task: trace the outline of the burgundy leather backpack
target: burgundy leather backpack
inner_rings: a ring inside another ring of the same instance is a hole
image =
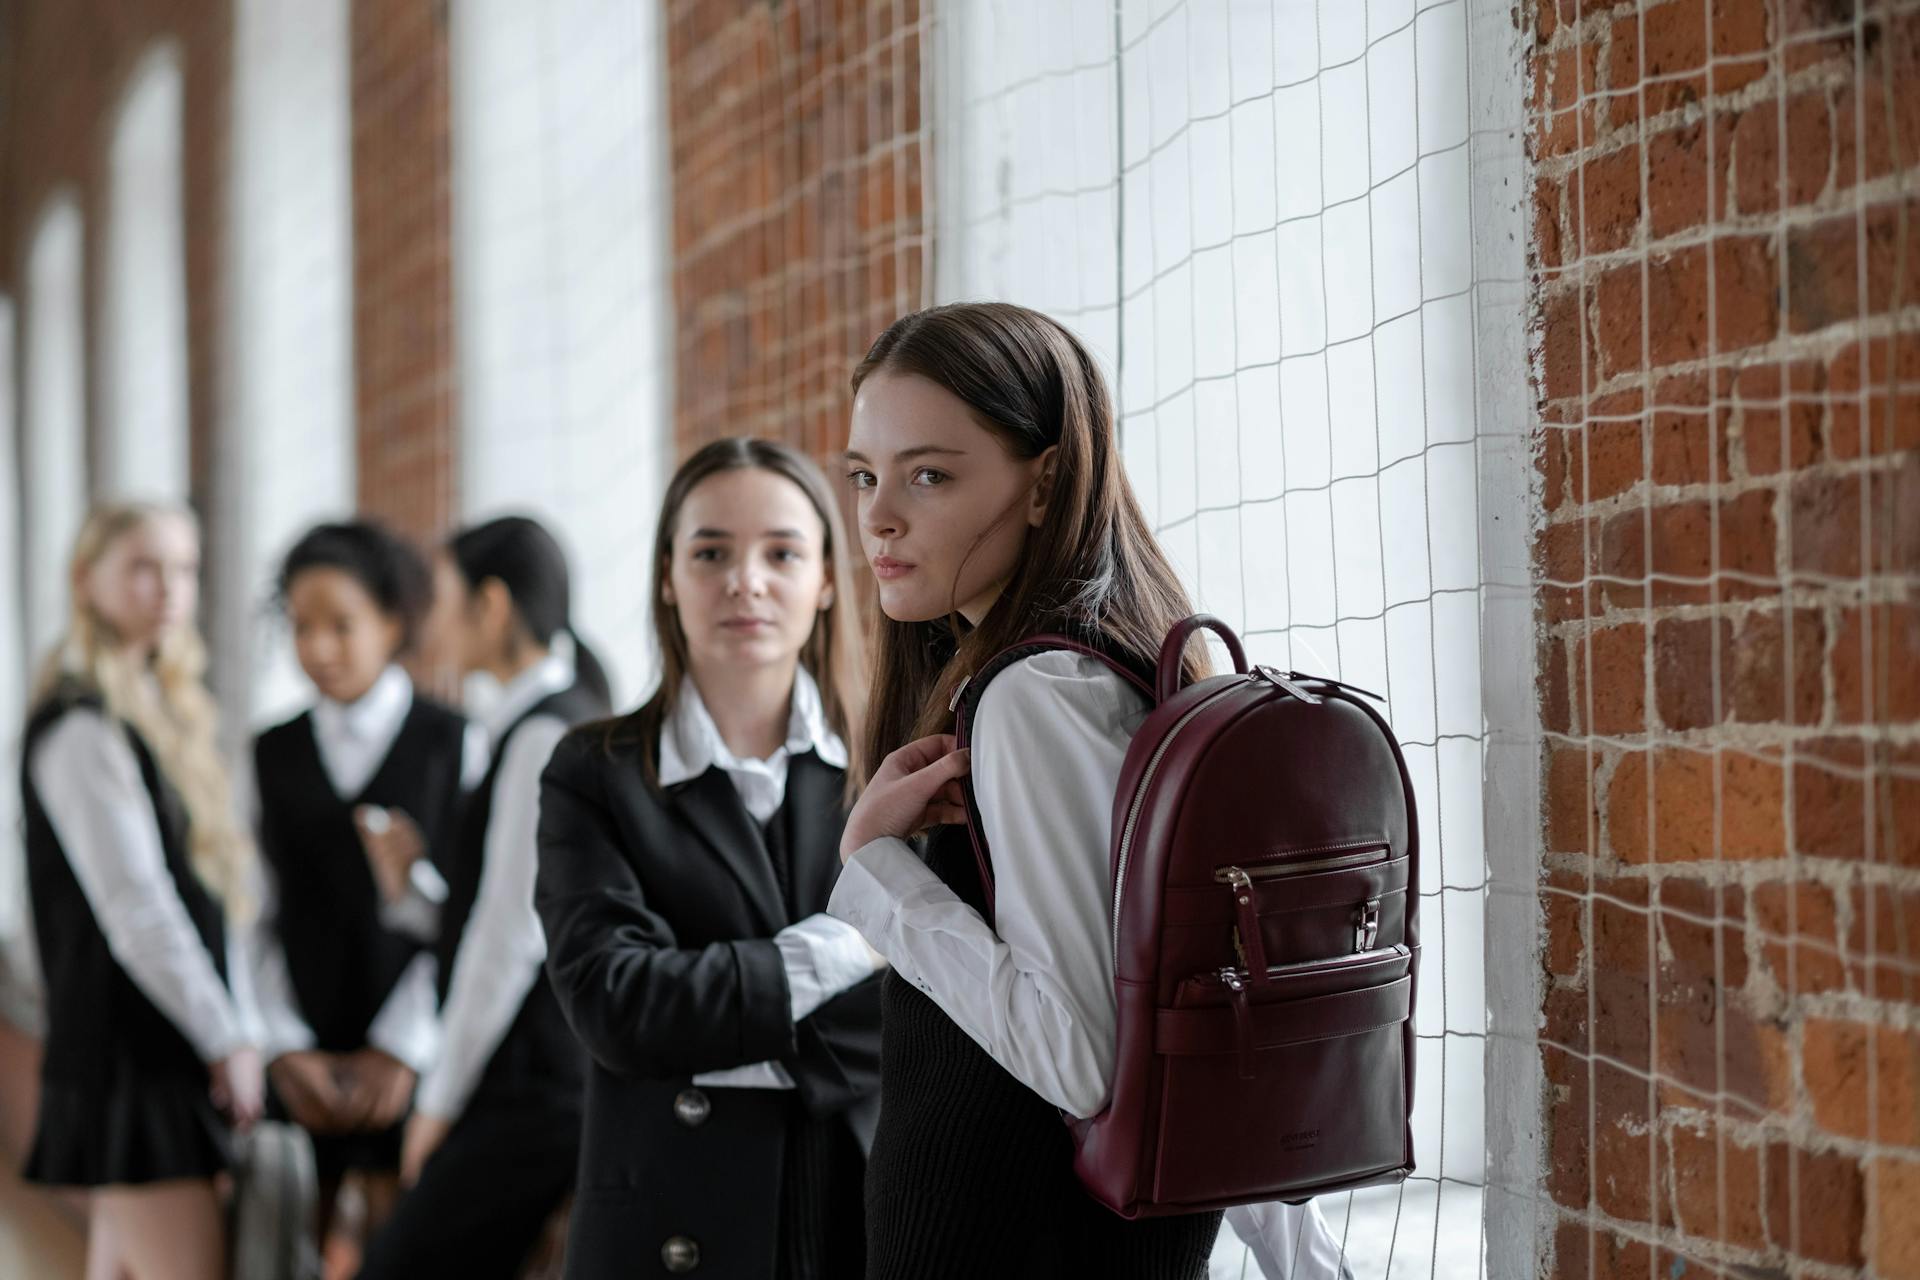
[[[1364,692],[1325,678],[1248,666],[1238,638],[1218,619],[1201,615],[1182,621],[1164,640],[1155,682],[1081,642],[1060,636],[1036,636],[996,656],[955,694],[956,737],[964,748],[980,697],[1000,670],[1038,652],[1064,648],[1104,661],[1148,697],[1153,709],[1130,743],[1114,804],[1111,845],[1118,1050],[1111,1100],[1101,1114],[1074,1122],[1077,1175],[1096,1199],[1126,1218],[1170,1215],[1273,1200],[1293,1200],[1401,1180],[1411,1172],[1418,838],[1412,789],[1398,744]],[[1204,626],[1224,638],[1236,671],[1181,687],[1183,650],[1191,635]],[[992,909],[992,865],[970,785],[966,788],[968,825]]]

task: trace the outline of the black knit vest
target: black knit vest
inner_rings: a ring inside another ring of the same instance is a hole
[[[487,1063],[474,1093],[474,1101],[502,1105],[546,1103],[577,1109],[584,1084],[584,1051],[566,1023],[543,966],[510,1026]],[[496,742],[485,778],[466,800],[456,835],[441,866],[448,888],[437,945],[439,995],[443,1004],[450,988],[460,943],[476,900],[485,866],[485,846],[499,774],[508,744],[523,724],[539,715],[555,716],[570,726],[604,715],[607,707],[594,695],[577,685],[538,701],[510,725]]]
[[[430,856],[442,860],[459,804],[466,721],[455,712],[416,695],[384,762],[358,795],[344,799],[335,793],[320,757],[309,712],[261,734],[254,745],[261,814],[261,850],[276,876],[279,902],[277,928],[300,1009],[323,1051],[344,1052],[363,1047],[369,1025],[420,946],[415,940],[385,928],[380,920],[378,891],[351,815],[362,803],[404,810],[422,830]]]
[[[22,760],[26,858],[36,940],[46,988],[49,1022],[44,1047],[44,1076],[104,1088],[130,1075],[146,1082],[180,1079],[204,1087],[206,1068],[184,1034],[152,1004],[114,957],[44,809],[30,773],[35,746],[67,713],[82,708],[101,711],[100,699],[67,682],[34,708],[27,725]],[[130,726],[116,726],[129,739],[157,821],[166,869],[194,929],[223,981],[227,976],[223,909],[191,868],[188,852],[188,819],[184,804],[159,768],[147,745]]]
[[[1076,1181],[1070,1132],[1057,1110],[995,1062],[923,992],[890,971],[882,990],[882,1108],[867,1175],[869,1280],[923,1280],[1091,1275],[1146,1280],[1197,1280],[1203,1276],[1221,1215],[1215,1213],[1128,1222],[1094,1202]],[[989,917],[971,843],[963,826],[937,828],[926,844],[926,864],[964,901]]]

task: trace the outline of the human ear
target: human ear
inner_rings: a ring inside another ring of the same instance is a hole
[[[1058,446],[1051,446],[1038,456],[1039,475],[1029,498],[1027,518],[1031,527],[1040,527],[1044,522],[1055,484]]]

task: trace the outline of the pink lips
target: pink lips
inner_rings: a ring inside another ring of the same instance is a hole
[[[886,556],[878,556],[871,561],[876,578],[884,581],[900,578],[913,571],[915,565]]]

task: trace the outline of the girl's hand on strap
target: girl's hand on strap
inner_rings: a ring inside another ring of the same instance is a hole
[[[970,771],[969,752],[954,749],[954,736],[942,734],[919,739],[894,751],[880,764],[848,818],[840,847],[842,862],[873,840],[889,836],[904,838],[932,826],[966,821],[960,779]]]
[[[375,881],[383,900],[390,904],[399,902],[407,896],[412,866],[427,852],[424,837],[417,824],[401,809],[361,804],[354,810],[353,818]]]

